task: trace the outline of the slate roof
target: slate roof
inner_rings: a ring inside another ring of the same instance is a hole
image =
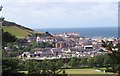
[[[46,50],[42,51],[42,54],[52,54],[52,51],[48,49],[49,50]]]
[[[84,45],[92,45],[92,41],[90,40],[80,40],[80,43]]]
[[[62,50],[58,48],[55,48],[51,50],[54,52],[62,52]]]

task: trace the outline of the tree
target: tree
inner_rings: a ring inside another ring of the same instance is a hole
[[[80,63],[82,66],[86,66],[87,64],[87,58],[82,58],[80,62]]]
[[[90,67],[94,67],[95,66],[94,61],[94,57],[89,57],[87,60],[88,66]]]
[[[105,65],[107,69],[109,66],[113,66],[114,65],[113,61],[108,54],[105,54],[104,57],[104,63],[103,61],[104,67]]]
[[[95,66],[103,66],[104,58],[104,56],[102,55],[98,55],[100,56],[95,56],[94,58],[94,62]]]
[[[16,44],[20,46],[27,45],[28,43],[26,39],[17,39],[16,42]]]
[[[53,36],[48,32],[46,32],[44,33],[48,36]]]
[[[49,61],[45,60],[42,61],[41,71],[42,69],[41,73],[44,74],[48,74],[49,66],[50,65]]]
[[[2,50],[2,58],[4,58],[9,57],[7,51],[3,50]]]
[[[38,61],[35,66],[36,70],[37,75],[38,74],[42,74],[42,62],[40,61]]]
[[[38,47],[41,48],[53,48],[52,44],[48,42],[40,42],[42,43],[38,43]]]
[[[20,61],[18,65],[19,72],[20,71],[22,71],[26,70],[25,67],[25,62],[27,61]]]
[[[2,61],[2,73],[3,75],[6,74],[4,75],[9,74],[18,74],[18,70],[17,72],[19,61],[20,63],[20,60],[11,58],[3,58]]]
[[[49,68],[50,71],[48,72],[51,74],[58,74],[62,71],[64,70],[62,69],[63,63],[61,61],[61,60],[54,61],[53,59],[53,61],[49,61],[49,66],[48,64]]]
[[[112,65],[115,65],[115,69],[114,67],[113,70],[117,70],[118,76],[120,76],[120,45],[119,40],[118,38],[118,43],[114,45],[112,42],[113,41],[103,41],[102,39],[102,45],[107,51],[108,49],[108,54],[113,61],[115,63]]]
[[[27,60],[25,64],[25,67],[27,71],[28,69],[28,74],[35,74],[36,72],[36,67],[35,69],[36,61],[34,60]]]
[[[4,29],[2,32],[2,45],[3,47],[7,45],[7,43],[14,42],[17,40],[16,36],[11,34],[8,32],[4,32]]]
[[[79,65],[78,60],[77,62],[77,58],[71,58],[70,62],[69,60],[69,65],[72,67],[78,67]]]

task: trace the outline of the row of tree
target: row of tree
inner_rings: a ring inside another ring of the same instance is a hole
[[[23,74],[19,72],[22,71],[28,71],[28,74],[32,74],[30,75],[35,74],[43,74],[54,75],[60,73],[64,75],[65,75],[65,71],[62,67],[63,65],[61,61],[59,60],[55,61],[57,60],[29,60],[23,61],[19,59],[11,58],[6,58],[2,59],[3,64],[2,67],[3,70],[2,73],[3,76],[5,75],[18,74]]]
[[[75,66],[75,68],[78,67],[112,67],[114,63],[115,65],[115,62],[110,58],[108,54],[104,54],[106,55],[94,56],[96,57],[83,58],[79,59],[75,58],[70,59],[69,64],[70,66],[74,68]]]
[[[24,61],[19,59],[7,58],[3,59],[3,74],[13,74],[17,73],[15,74],[20,73],[17,71],[28,71],[28,74],[57,74],[62,73],[60,74],[65,74],[65,70],[63,69],[68,68],[76,68],[87,67],[85,66],[90,67],[102,67],[104,66],[109,67],[113,66],[114,63],[113,62],[109,57],[109,55],[103,55],[105,56],[100,56],[85,58],[79,59],[81,58],[74,58],[60,59],[44,60],[26,60]]]

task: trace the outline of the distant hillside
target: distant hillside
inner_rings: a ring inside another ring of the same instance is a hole
[[[18,38],[22,38],[32,34],[32,33],[35,31],[31,29],[17,24],[13,22],[5,21],[3,21],[3,27],[4,31],[8,31],[10,33],[14,35]]]

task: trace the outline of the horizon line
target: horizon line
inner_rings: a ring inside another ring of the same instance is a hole
[[[50,27],[44,28],[31,28],[34,29],[67,29],[71,28],[69,29],[74,28],[118,28],[118,26],[111,26],[109,27],[57,27],[53,28],[55,27],[51,28]]]

